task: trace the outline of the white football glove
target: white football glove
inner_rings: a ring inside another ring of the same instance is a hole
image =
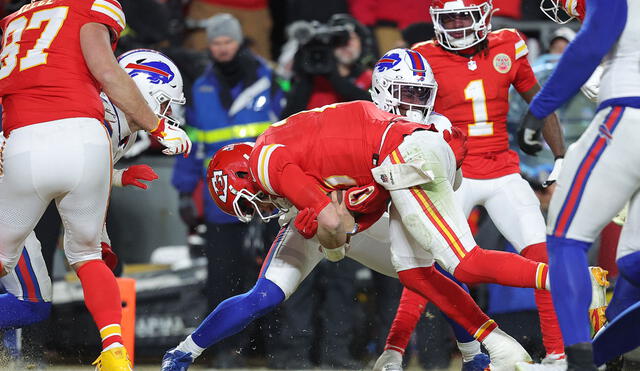
[[[561,157],[557,157],[554,163],[554,166],[546,181],[543,183],[543,187],[547,187],[554,183],[557,179],[562,166],[563,158]]]
[[[603,66],[597,66],[593,73],[581,88],[582,93],[590,100],[597,103],[599,91],[599,87],[603,72]]]
[[[158,124],[157,128],[150,132],[151,135],[157,139],[159,143],[166,147],[162,152],[166,155],[174,155],[183,153],[186,158],[191,150],[192,144],[185,131],[178,127],[166,123],[165,119],[161,119]]]

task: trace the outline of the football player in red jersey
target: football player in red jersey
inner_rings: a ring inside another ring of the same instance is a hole
[[[510,29],[491,32],[491,15],[494,11],[491,0],[436,0],[431,3],[430,11],[437,39],[417,44],[412,47],[428,60],[436,79],[440,82],[434,110],[448,117],[452,124],[468,135],[468,153],[462,165],[463,181],[455,196],[467,217],[475,205],[483,205],[500,231],[524,257],[546,263],[545,223],[537,199],[527,183],[519,174],[519,161],[517,153],[509,149],[506,121],[508,109],[508,92],[512,84],[527,102],[541,89],[526,58],[527,46],[518,31]],[[419,317],[414,312],[420,313],[424,306],[421,298],[406,292],[387,340],[384,357],[394,356],[398,359],[398,351],[402,352]],[[536,289],[536,300],[539,310],[545,348],[547,352],[546,362],[563,363],[564,353],[562,339],[549,291]],[[558,167],[565,150],[561,129],[556,116],[551,114],[547,119],[543,134],[556,158]],[[534,153],[537,148],[524,148],[525,152]]]
[[[453,195],[455,173],[465,155],[463,135],[455,128],[447,135],[428,130],[427,126],[379,110],[371,103],[358,101],[327,106],[294,115],[273,125],[259,137],[253,148],[248,144],[235,144],[222,149],[211,159],[209,184],[212,196],[221,209],[245,221],[258,214],[262,220],[274,217],[268,212],[285,200],[301,211],[292,224],[285,225],[270,251],[258,281],[250,292],[228,299],[220,304],[195,331],[176,348],[165,353],[162,371],[185,370],[205,348],[241,330],[253,319],[265,313],[287,298],[318,260],[317,245],[329,250],[347,249],[344,244],[355,234],[354,240],[387,209],[387,200],[391,200],[389,232],[393,266],[403,284],[418,293],[432,299],[488,348],[498,370],[512,370],[517,359],[530,358],[520,347],[504,341],[506,335],[491,321],[477,315],[475,303],[449,303],[451,292],[456,300],[468,299],[468,294],[438,273],[433,266],[434,259],[457,278],[468,283],[497,282],[513,286],[547,288],[546,264],[534,262],[514,254],[483,250],[477,247],[461,209]],[[388,88],[402,103],[405,91],[412,98],[431,95],[395,80]],[[420,61],[411,69],[425,79],[432,78],[417,53],[408,53]],[[379,67],[395,69],[403,58],[398,57]],[[312,238],[311,246],[300,246],[300,238]],[[341,202],[335,191],[348,191]],[[355,221],[348,211],[359,210]],[[508,346],[509,350],[496,346],[498,342]],[[469,317],[456,311],[469,311]],[[442,139],[448,137],[450,146]]]
[[[104,109],[99,94],[101,90],[142,129],[147,130],[167,147],[164,151],[174,154],[188,151],[190,144],[184,132],[168,125],[151,110],[133,81],[115,60],[113,49],[126,22],[121,7],[117,0],[42,0],[29,3],[0,21],[3,37],[0,55],[0,96],[2,100],[4,138],[0,159],[0,275],[4,276],[16,268],[26,236],[32,231],[48,204],[55,199],[65,230],[64,248],[68,260],[80,279],[83,287],[85,302],[100,332],[103,351],[95,362],[98,370],[131,370],[127,355],[122,343],[120,326],[121,306],[119,291],[113,274],[103,261],[100,240],[109,194],[112,170],[109,135],[102,124]]]

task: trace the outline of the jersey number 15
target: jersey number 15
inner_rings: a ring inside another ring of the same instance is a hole
[[[22,71],[39,65],[46,64],[48,53],[44,52],[44,49],[49,48],[62,26],[68,14],[68,7],[55,7],[57,8],[46,9],[34,12],[29,19],[24,16],[16,18],[7,25],[4,35],[2,52],[0,54],[0,79],[7,78],[19,63],[19,70]],[[41,28],[43,22],[47,22],[32,49],[28,50],[25,56],[18,61],[17,56],[20,51],[20,43],[24,30],[37,29]],[[7,43],[10,37],[12,42]]]

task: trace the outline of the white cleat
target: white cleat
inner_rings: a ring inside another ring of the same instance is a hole
[[[567,371],[567,364],[566,357],[563,353],[563,355],[550,354],[543,359],[540,364],[535,364],[524,362],[520,362],[516,364],[516,371],[535,371],[537,370],[542,371]]]
[[[397,351],[391,349],[387,349],[380,355],[375,364],[372,371],[403,371],[402,365],[403,357],[401,353]]]
[[[498,328],[496,328],[486,337],[482,343],[488,351],[491,361],[490,369],[493,371],[512,371],[516,370],[516,364],[522,362],[527,363],[531,363],[532,359],[525,349],[513,338]]]

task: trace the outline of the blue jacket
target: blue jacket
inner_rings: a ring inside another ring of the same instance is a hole
[[[256,57],[259,62],[257,81],[247,87],[242,81],[230,90],[233,102],[229,110],[224,108],[219,97],[221,86],[211,65],[195,82],[192,89],[192,99],[186,110],[187,133],[194,144],[190,156],[186,159],[177,155],[171,184],[181,193],[192,193],[200,181],[205,179],[208,164],[213,154],[224,145],[237,142],[254,141],[256,137],[267,129],[269,125],[278,119],[283,105],[283,93],[271,84],[275,82],[272,71],[263,60]],[[204,186],[203,193],[205,218],[207,222],[220,224],[225,223],[238,222],[237,218],[223,213],[215,204],[209,195],[208,187]]]

